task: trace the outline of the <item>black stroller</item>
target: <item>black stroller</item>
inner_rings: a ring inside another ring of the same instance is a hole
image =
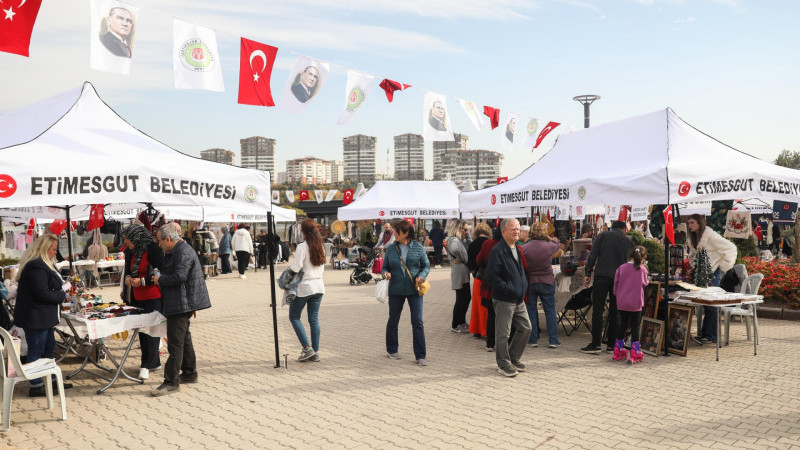
[[[375,261],[375,256],[373,250],[367,246],[358,247],[359,256],[354,263],[355,267],[350,276],[350,285],[361,285],[362,283],[367,284],[371,281],[373,281],[373,277],[371,271]]]

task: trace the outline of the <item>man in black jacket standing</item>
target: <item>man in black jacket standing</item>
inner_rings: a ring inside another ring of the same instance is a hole
[[[603,314],[607,297],[609,297],[609,326],[607,346],[607,350],[613,350],[618,322],[616,300],[613,290],[614,279],[617,268],[628,261],[629,254],[633,246],[631,239],[625,235],[627,224],[622,221],[613,221],[611,230],[599,234],[595,240],[585,266],[585,286],[589,284],[594,273],[594,280],[592,294],[592,342],[580,351],[589,354],[598,354],[601,349]]]
[[[156,389],[150,392],[152,396],[163,396],[179,390],[179,385],[185,383],[196,383],[198,379],[196,367],[196,359],[189,327],[191,318],[195,311],[210,308],[210,301],[203,274],[202,266],[195,251],[181,239],[180,235],[172,225],[168,224],[159,229],[158,242],[164,253],[164,269],[162,274],[154,276],[153,280],[161,290],[163,305],[163,313],[167,318],[167,332],[169,356],[164,369],[164,382]]]
[[[516,219],[504,219],[500,224],[503,240],[497,243],[490,253],[484,281],[491,283],[493,305],[496,317],[495,322],[495,340],[496,358],[499,373],[508,377],[514,377],[521,371],[525,371],[526,366],[520,361],[532,328],[524,301],[528,285],[525,273],[525,260],[519,247],[516,243],[519,238],[520,225]],[[512,324],[515,329],[514,337],[508,342]]]

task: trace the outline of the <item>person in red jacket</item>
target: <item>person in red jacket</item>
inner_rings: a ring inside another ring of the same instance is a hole
[[[162,312],[162,301],[160,289],[153,281],[156,268],[160,271],[163,267],[164,254],[151,233],[141,225],[133,224],[126,228],[122,233],[126,244],[125,255],[124,286],[121,297],[133,306],[143,309],[148,312],[157,311]],[[149,371],[161,368],[159,352],[160,337],[151,336],[139,331],[139,338],[141,350],[141,364],[139,374],[140,379],[149,379]]]

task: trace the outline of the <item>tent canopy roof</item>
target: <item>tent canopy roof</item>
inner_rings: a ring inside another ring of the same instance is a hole
[[[349,205],[339,208],[337,217],[341,220],[384,219],[404,218],[408,217],[425,219],[458,217],[459,202],[458,197],[460,191],[452,181],[379,181],[365,194]]]

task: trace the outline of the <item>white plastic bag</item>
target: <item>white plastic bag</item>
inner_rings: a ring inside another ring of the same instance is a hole
[[[376,285],[376,298],[378,302],[383,303],[387,303],[389,296],[388,292],[389,282],[388,280],[379,280]]]

